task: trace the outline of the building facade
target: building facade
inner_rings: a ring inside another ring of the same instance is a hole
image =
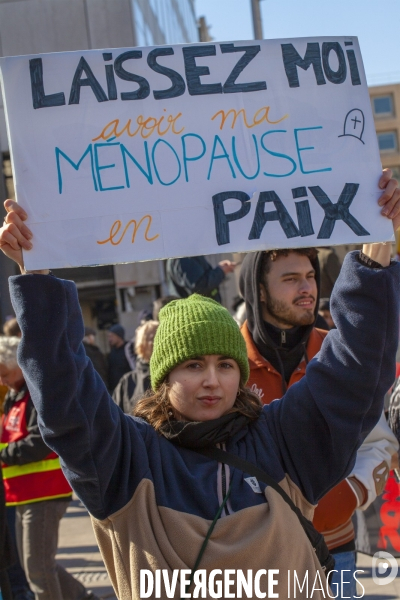
[[[198,41],[198,33],[195,13],[194,0],[132,0],[133,17],[135,25],[136,40],[138,46],[147,46],[165,44],[171,44],[188,43]]]
[[[194,0],[0,0],[0,56],[7,56],[104,48],[132,47],[145,45],[199,42]],[[107,347],[105,330],[117,320],[124,326],[128,337],[132,336],[137,324],[137,317],[141,310],[166,291],[163,262],[157,261],[131,265],[105,266],[58,270],[57,275],[76,281],[85,324],[98,330],[98,342],[104,351]],[[0,211],[5,198],[13,196],[14,192],[4,112],[0,93]],[[0,253],[0,322],[13,313],[8,294],[7,277],[15,273],[15,265]]]
[[[390,168],[395,178],[400,182],[400,149],[399,145],[400,125],[400,83],[369,87],[373,115],[383,169],[384,168]],[[398,259],[400,258],[400,234],[396,233],[396,251]]]
[[[399,145],[400,125],[400,83],[393,84],[370,87],[369,90],[380,152],[383,167],[391,168],[396,178],[400,180],[400,149]]]

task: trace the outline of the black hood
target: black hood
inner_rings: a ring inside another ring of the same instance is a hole
[[[296,340],[295,346],[287,350],[280,348],[280,344],[273,340],[268,330],[280,331],[270,325],[266,325],[262,317],[262,309],[260,300],[261,262],[263,251],[246,254],[242,264],[239,282],[240,291],[245,301],[246,306],[247,326],[261,355],[271,362],[276,369],[287,376],[282,378],[288,380],[285,361],[297,366],[303,355],[308,359],[305,350],[306,345],[314,324],[294,328],[285,332]],[[320,282],[320,268],[317,256],[311,263],[314,269],[317,286],[317,299],[314,312],[315,318],[318,314]]]

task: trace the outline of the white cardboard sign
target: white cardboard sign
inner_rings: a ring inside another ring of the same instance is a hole
[[[325,37],[83,51],[2,58],[0,65],[18,202],[26,209],[34,236],[34,250],[24,253],[27,269],[114,263],[224,252],[365,242],[388,240],[392,234],[391,224],[379,214],[377,183],[382,169],[358,40],[354,37]]]

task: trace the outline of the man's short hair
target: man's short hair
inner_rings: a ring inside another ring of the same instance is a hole
[[[318,249],[311,247],[306,248],[280,249],[267,251],[263,253],[261,261],[260,274],[260,279],[264,284],[266,275],[270,272],[273,261],[274,263],[278,258],[287,256],[291,253],[295,253],[303,256],[307,256],[310,260],[310,262],[315,261],[318,255]]]
[[[13,369],[14,367],[18,366],[17,359],[17,352],[18,346],[21,341],[19,337],[11,336],[0,336],[0,364],[7,366],[7,368]]]

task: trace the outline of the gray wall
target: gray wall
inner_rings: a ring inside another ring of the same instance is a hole
[[[0,0],[0,56],[8,56],[65,51],[132,46],[136,45],[131,4],[131,0]],[[8,150],[4,113],[0,93],[0,152]]]
[[[99,48],[132,46],[135,42],[133,22],[130,0],[0,0],[0,54],[4,56]]]

